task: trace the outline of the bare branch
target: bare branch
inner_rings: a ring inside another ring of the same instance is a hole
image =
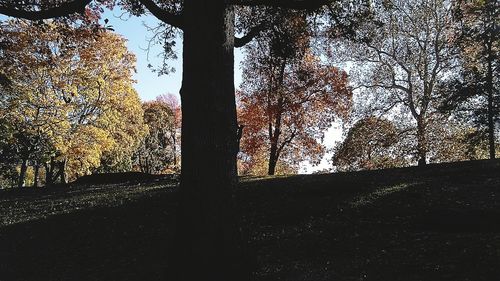
[[[75,13],[80,13],[84,12],[85,8],[92,0],[73,0],[75,1],[67,2],[63,3],[58,6],[42,10],[37,11],[21,10],[14,7],[3,4],[4,5],[0,5],[0,14],[17,18],[21,18],[31,20],[39,20],[60,17],[69,15]]]
[[[182,16],[177,14],[174,14],[170,12],[166,11],[159,6],[152,0],[139,0],[152,14],[160,20],[168,24],[177,28],[182,29],[183,27],[183,23]]]
[[[330,4],[334,2],[334,0],[230,0],[229,3],[234,5],[247,6],[260,6],[279,7],[292,9],[303,10],[316,10],[326,5]]]

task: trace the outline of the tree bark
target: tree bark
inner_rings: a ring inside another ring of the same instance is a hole
[[[38,161],[36,161],[34,168],[34,180],[33,187],[36,188],[38,187],[39,177],[39,170],[40,166]]]
[[[46,184],[45,182],[46,187],[49,187],[53,185],[54,179],[53,175],[55,162],[54,159],[54,157],[51,157],[50,163],[45,163],[45,169],[46,171],[45,176],[46,178],[45,177]]]
[[[426,129],[426,125],[424,119],[420,115],[418,119],[417,117],[417,146],[418,162],[418,166],[424,166],[427,164],[426,155],[427,157],[427,152],[426,135],[425,137]]]
[[[67,183],[65,170],[66,166],[66,159],[64,159],[60,162],[59,163],[59,167],[60,179],[62,184],[66,184]]]
[[[57,178],[60,178],[60,183],[64,184],[68,183],[66,181],[65,166],[66,168],[66,160],[64,159],[62,160],[57,162],[58,170],[56,175],[54,176],[53,181],[57,180]],[[51,165],[55,165],[56,163],[51,161]]]
[[[241,243],[234,213],[232,198],[233,190],[237,183],[236,157],[237,151],[237,124],[234,83],[234,9],[220,0],[184,0],[183,76],[181,92],[182,120],[181,156],[182,168],[181,172],[180,197],[176,227],[173,273],[174,280],[244,280],[250,275],[242,274],[241,251]]]
[[[277,155],[276,157],[277,151],[277,142],[272,141],[270,150],[268,168],[268,175],[275,175],[275,173],[277,162]]]
[[[25,182],[26,173],[27,169],[27,159],[23,159],[21,165],[19,177],[18,182],[18,187],[21,188],[24,186]]]
[[[486,85],[487,89],[488,109],[487,107],[488,113],[488,129],[489,149],[489,153],[490,159],[495,159],[495,143],[494,130],[495,132],[494,118],[493,95],[493,83],[492,54],[492,50],[491,42],[488,42],[488,53],[487,70]]]
[[[176,147],[177,145],[175,133],[172,137],[173,145],[173,166],[176,171],[177,169],[177,151]]]

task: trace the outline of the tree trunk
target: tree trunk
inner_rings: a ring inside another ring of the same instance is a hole
[[[51,157],[50,163],[49,164],[45,163],[45,168],[46,172],[45,173],[45,178],[46,184],[45,182],[46,187],[49,187],[53,185],[54,179],[54,175],[53,175],[55,163],[54,157]]]
[[[488,104],[488,129],[489,149],[489,153],[490,159],[495,159],[495,144],[494,133],[495,129],[494,120],[493,94],[493,76],[491,52],[492,52],[491,47],[491,42],[488,46],[488,57],[487,74],[486,81]]]
[[[18,182],[18,187],[21,188],[24,186],[25,182],[26,173],[27,169],[27,159],[23,159],[21,165],[19,177]]]
[[[275,175],[275,173],[277,162],[277,143],[274,141],[272,141],[270,150],[268,168],[268,175]]]
[[[237,125],[234,84],[234,11],[221,0],[184,0],[183,76],[181,94],[182,115],[181,166],[180,197],[175,237],[174,280],[245,280],[246,275],[242,276],[240,257],[241,242],[236,222],[232,200],[233,189],[237,183],[236,157],[237,149]]]
[[[426,130],[426,125],[423,119],[424,118],[419,117],[417,120],[417,146],[418,162],[418,166],[424,166],[427,164],[426,155],[427,157],[427,153],[426,134],[425,136]]]
[[[60,179],[62,184],[66,184],[67,183],[65,171],[66,165],[66,159],[64,159],[60,162],[59,163],[59,167]]]
[[[177,145],[176,140],[176,136],[174,136],[176,135],[172,136],[173,144],[173,164],[174,170],[177,170],[177,151],[176,147]]]
[[[34,167],[34,180],[33,187],[36,188],[38,187],[39,175],[39,167],[40,169],[39,163],[37,160]]]

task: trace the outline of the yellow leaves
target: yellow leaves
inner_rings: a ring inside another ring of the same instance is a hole
[[[33,132],[33,134],[43,135],[51,155],[58,155],[60,160],[67,159],[69,178],[90,172],[100,166],[101,159],[105,153],[116,152],[124,157],[129,157],[132,152],[146,133],[146,128],[142,120],[142,110],[139,98],[132,85],[132,71],[134,71],[135,57],[127,50],[124,39],[117,35],[102,31],[97,32],[84,26],[76,27],[54,22],[38,25],[23,21],[10,21],[0,26],[0,41],[6,40],[7,46],[0,54],[0,71],[13,81],[13,89],[9,93],[10,111],[14,116],[19,130]]]
[[[96,168],[100,166],[101,157],[104,152],[113,148],[116,144],[107,131],[102,129],[91,126],[81,126],[75,131],[66,151],[68,169],[71,178],[77,175],[84,175],[90,173],[92,169]]]

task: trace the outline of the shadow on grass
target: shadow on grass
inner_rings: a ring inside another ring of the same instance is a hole
[[[168,255],[172,233],[173,219],[171,198],[160,197],[145,199],[115,207],[102,207],[74,212],[70,214],[54,216],[41,220],[7,226],[0,233],[1,248],[0,253],[0,280],[163,280],[167,280],[165,268],[168,263]]]
[[[413,280],[497,280],[500,275],[500,161],[479,161],[477,162],[434,165],[424,168],[407,168],[365,172],[267,178],[263,180],[249,178],[243,181],[236,194],[237,210],[241,216],[244,235],[257,259],[256,280]],[[176,193],[145,186],[97,186],[86,189],[71,189],[48,196],[43,192],[28,194],[0,193],[2,211],[16,206],[16,213],[43,211],[50,207],[51,202],[80,202],[92,197],[95,202],[119,201],[123,196],[134,198],[115,204],[82,205],[84,210],[72,209],[71,213],[51,215],[43,219],[20,222],[0,227],[0,281],[17,280],[168,280],[169,250],[173,232]],[[40,203],[36,209],[29,205],[35,202]]]

